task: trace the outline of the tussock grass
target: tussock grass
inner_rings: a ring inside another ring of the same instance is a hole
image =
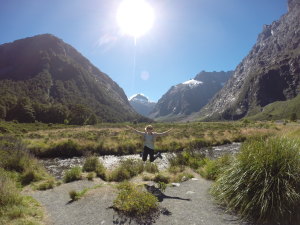
[[[114,124],[101,124],[94,126],[88,126],[57,129],[32,131],[24,134],[24,138],[25,142],[32,153],[39,157],[69,157],[93,154],[102,155],[122,155],[138,153],[142,151],[143,142],[141,138],[131,131],[127,129],[124,123],[118,123]],[[167,136],[161,138],[157,138],[156,143],[156,150],[163,152],[172,151],[177,152],[186,149],[195,149],[207,146],[211,146],[229,143],[236,141],[244,141],[254,135],[278,132],[277,125],[270,123],[251,122],[247,123],[241,122],[223,122],[215,123],[196,122],[192,123],[154,123],[155,131],[161,132],[173,127],[172,132]],[[139,130],[143,130],[146,124],[141,123],[132,126]]]
[[[300,203],[300,141],[294,139],[273,137],[266,140],[252,140],[244,143],[240,153],[233,162],[233,164],[220,175],[212,189],[212,193],[216,199],[230,208],[238,212],[243,217],[250,218],[262,223],[264,222],[288,224],[297,221]]]
[[[119,192],[117,197],[114,201],[113,204],[113,208],[118,211],[128,216],[135,217],[151,216],[151,214],[158,210],[158,201],[156,197],[150,193],[146,191],[140,186],[136,186],[128,182],[123,182],[118,186]]]
[[[224,155],[217,159],[210,159],[206,158],[204,161],[204,166],[200,168],[197,170],[200,175],[205,178],[211,180],[216,180],[219,175],[229,166],[230,166],[233,160],[233,158],[231,155],[227,154]]]
[[[119,166],[115,169],[109,174],[109,181],[114,181],[119,182],[127,180],[143,172],[144,170],[144,166],[142,161],[141,160],[127,159],[125,160],[120,162]]]
[[[82,177],[82,171],[81,167],[77,166],[75,167],[74,167],[69,170],[67,170],[65,174],[63,179],[65,183],[68,183],[73,181],[80,180]]]
[[[205,156],[204,154],[197,152],[193,150],[184,150],[184,151],[176,153],[177,154],[172,155],[168,158],[170,165],[170,167],[186,166],[194,169],[198,169],[199,167],[203,166],[205,162],[204,163]]]

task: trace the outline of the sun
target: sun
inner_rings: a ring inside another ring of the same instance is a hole
[[[133,36],[135,39],[143,35],[148,31],[150,30],[153,24],[154,20],[154,12],[152,7],[144,0],[123,0],[120,5],[117,12],[117,20],[118,24],[123,32],[128,35]]]

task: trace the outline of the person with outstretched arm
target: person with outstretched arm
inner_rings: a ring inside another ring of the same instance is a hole
[[[170,129],[166,131],[161,133],[153,132],[154,130],[152,126],[153,125],[147,125],[144,132],[136,130],[135,128],[128,126],[127,127],[132,130],[136,133],[144,137],[144,147],[142,156],[142,160],[145,161],[147,160],[148,155],[150,155],[150,162],[152,162],[159,157],[160,158],[162,158],[161,154],[159,151],[154,157],[154,142],[156,137],[167,135],[172,129]]]

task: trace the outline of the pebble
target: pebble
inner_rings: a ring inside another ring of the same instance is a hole
[[[171,183],[173,187],[179,187],[180,185],[180,183]]]

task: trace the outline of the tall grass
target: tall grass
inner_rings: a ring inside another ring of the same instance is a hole
[[[117,197],[114,201],[113,206],[116,210],[126,215],[134,217],[137,217],[150,216],[151,218],[151,214],[158,210],[158,201],[156,197],[150,193],[144,190],[140,186],[136,186],[128,182],[123,182],[118,186],[119,192]]]
[[[289,224],[298,220],[299,225],[300,193],[300,140],[273,137],[266,140],[251,140],[243,144],[240,154],[238,154],[232,165],[222,173],[212,189],[212,193],[220,202],[225,204],[230,208],[239,212],[242,217],[250,218],[262,223],[267,222],[274,224]]]

